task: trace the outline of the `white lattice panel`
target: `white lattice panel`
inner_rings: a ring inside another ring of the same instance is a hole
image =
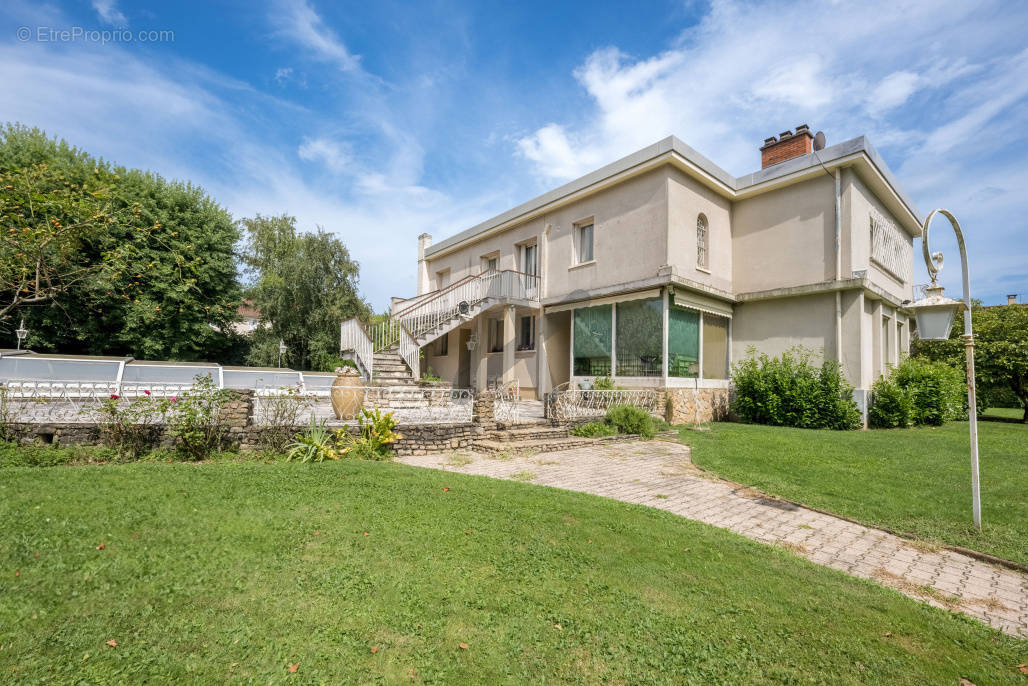
[[[870,216],[871,258],[878,265],[900,279],[905,282],[910,281],[913,260],[912,243],[908,236],[890,220],[876,210],[871,209]]]

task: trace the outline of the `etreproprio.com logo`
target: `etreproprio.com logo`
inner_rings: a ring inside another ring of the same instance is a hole
[[[114,43],[157,43],[174,41],[174,31],[153,29],[132,30],[126,29],[89,29],[78,26],[63,28],[44,26],[31,27],[23,26],[17,29],[16,34],[19,41],[24,42],[57,43],[71,43],[75,42],[103,44]]]

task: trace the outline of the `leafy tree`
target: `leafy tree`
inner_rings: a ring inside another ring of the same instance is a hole
[[[289,216],[267,217],[260,215],[240,222],[246,233],[246,242],[242,253],[250,284],[248,292],[267,327],[259,327],[254,333],[248,364],[270,366],[277,364],[279,339],[287,345],[287,352],[283,363],[304,370],[330,370],[338,364],[339,322],[354,316],[366,318],[371,310],[358,294],[359,266],[339,239],[319,228],[311,233],[297,231],[295,218]]]
[[[1006,386],[1013,392],[1025,408],[1023,421],[1028,424],[1028,307],[1021,305],[985,307],[973,302],[972,318],[975,347],[976,390],[979,394],[979,412],[989,405],[988,393],[990,388]],[[963,369],[966,362],[963,339],[963,312],[957,315],[949,340],[943,341],[915,341],[914,354],[937,360],[944,360]]]
[[[6,175],[25,175],[35,169],[47,172],[35,185],[58,201],[63,196],[80,224],[96,213],[95,203],[101,203],[101,220],[82,227],[63,253],[68,274],[85,276],[60,280],[63,287],[44,307],[22,308],[33,348],[71,353],[128,354],[141,358],[233,361],[240,358],[241,338],[231,332],[240,295],[234,248],[240,234],[230,215],[199,188],[188,183],[169,182],[155,174],[112,166],[37,130],[10,124],[0,130],[0,170]],[[75,225],[71,220],[59,219],[63,225]]]
[[[112,221],[102,178],[90,179],[88,184],[74,183],[60,171],[43,162],[23,168],[0,168],[0,311],[0,322],[9,322],[15,312],[29,306],[48,304],[88,279],[98,279],[107,271],[116,270],[119,254],[105,254],[97,261],[85,263],[78,258],[79,253],[89,242],[97,240],[102,230]]]

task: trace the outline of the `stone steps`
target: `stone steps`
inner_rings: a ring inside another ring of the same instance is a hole
[[[498,440],[491,437],[474,439],[472,449],[480,452],[492,454],[507,453],[518,455],[552,452],[567,450],[601,444],[625,442],[637,440],[639,436],[629,435],[618,435],[610,437],[592,438],[569,436],[563,438],[547,438],[532,440]]]

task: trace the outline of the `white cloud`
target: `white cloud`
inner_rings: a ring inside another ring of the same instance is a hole
[[[317,59],[335,64],[340,69],[346,72],[360,72],[360,55],[353,55],[339,38],[324,22],[306,0],[285,0],[280,4],[277,19],[281,24],[280,30],[283,35],[303,46]]]
[[[105,23],[118,26],[124,26],[128,23],[124,14],[117,8],[117,4],[115,0],[92,0],[92,5],[94,9]]]

